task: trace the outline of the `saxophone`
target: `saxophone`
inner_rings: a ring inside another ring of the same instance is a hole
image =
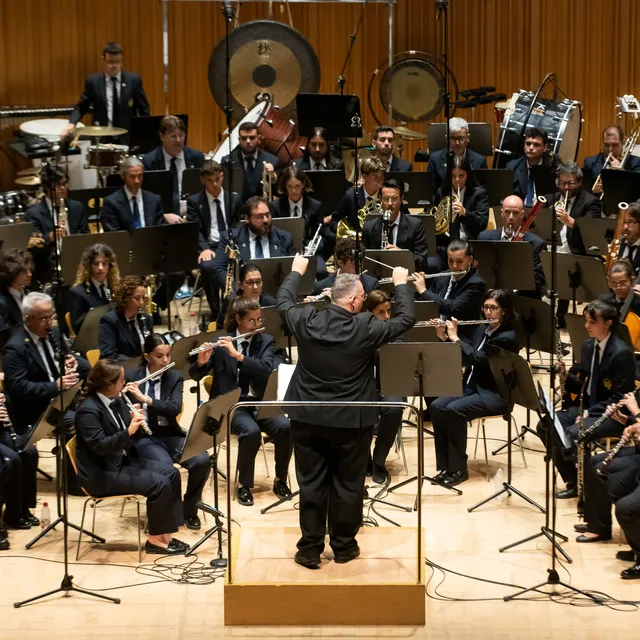
[[[225,298],[235,291],[237,282],[239,277],[239,250],[236,248],[232,248],[231,244],[226,246],[225,252],[228,258],[227,270],[226,273],[224,295]]]

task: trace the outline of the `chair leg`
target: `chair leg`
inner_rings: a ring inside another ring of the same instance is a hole
[[[97,500],[95,501],[94,502],[93,508],[92,529],[92,534],[95,534],[95,527],[96,513],[98,506],[100,502],[101,501]]]
[[[137,514],[137,520],[136,520],[138,540],[138,545],[139,563],[143,562],[142,561],[142,549],[141,545],[140,522],[140,501],[136,496]]]
[[[266,471],[266,477],[270,477],[268,462],[266,454],[264,439],[264,438],[261,437],[261,447],[263,455]]]
[[[121,506],[120,515],[121,518],[123,515],[125,504],[127,499],[125,498],[123,498]]]
[[[87,504],[93,499],[87,498],[84,502],[82,516],[78,536],[77,548],[76,553],[76,561],[78,561],[79,557],[81,542],[82,535],[86,513]]]
[[[476,434],[475,438],[474,455],[474,461],[477,457],[477,452],[479,436],[480,428],[480,420],[476,420]]]
[[[491,481],[490,480],[489,470],[488,457],[487,443],[485,427],[485,419],[482,419],[482,434],[484,446],[485,460],[486,472],[487,482]]]
[[[405,475],[408,475],[408,468],[405,448],[404,446],[404,442],[402,434],[402,427],[401,425],[397,435],[396,442],[399,447],[403,462],[404,469]]]
[[[233,490],[232,499],[235,500],[238,486],[239,471],[236,467],[236,470],[234,478]]]

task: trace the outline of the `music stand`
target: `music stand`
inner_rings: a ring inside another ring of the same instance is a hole
[[[540,195],[554,193],[557,188],[555,181],[555,177],[554,173],[550,167],[545,165],[535,165],[530,167],[531,175],[534,182],[536,194]]]
[[[263,325],[267,334],[273,336],[276,349],[287,349],[289,357],[291,360],[293,346],[297,345],[295,338],[275,306],[262,307],[262,317]]]
[[[468,148],[486,157],[493,155],[492,136],[492,128],[490,124],[486,122],[469,122],[469,139]],[[428,145],[430,153],[447,147],[446,136],[447,123],[430,123],[427,128]]]
[[[478,262],[478,272],[484,280],[488,289],[496,288],[510,290],[532,291],[536,289],[533,264],[533,246],[527,241],[517,242],[486,241],[472,240],[474,256]]]
[[[487,191],[489,203],[489,207],[495,207],[500,205],[505,198],[512,194],[513,190],[513,171],[510,169],[472,169],[473,176],[480,186],[484,187]],[[498,221],[499,216],[496,216],[496,224]]]
[[[0,227],[0,254],[10,249],[27,249],[30,237],[35,233],[34,223],[29,222],[21,222],[21,223],[2,225]]]
[[[279,229],[284,230],[291,234],[293,238],[293,245],[301,254],[304,249],[305,227],[305,220],[301,217],[296,218],[290,217],[286,218],[282,217],[274,217],[272,220],[273,225]]]
[[[346,191],[349,184],[345,176],[344,170],[321,170],[319,171],[311,170],[304,173],[310,178],[313,186],[311,192],[314,198],[321,202],[327,211],[337,211],[340,202]]]
[[[256,259],[252,259],[251,263],[259,266],[263,275],[263,291],[275,297],[284,279],[291,271],[293,257],[284,256],[279,257]],[[309,295],[313,292],[315,281],[317,265],[317,261],[315,256],[309,258],[309,264],[306,272],[301,278],[298,287],[298,295]]]
[[[315,127],[323,127],[329,130],[332,136],[339,138],[344,137],[362,138],[362,127],[359,96],[355,95],[301,93],[296,96],[296,109],[298,116],[298,132],[300,136],[309,138]]]
[[[181,187],[181,199],[185,199],[202,191],[204,187],[201,181],[201,169],[195,168],[188,168],[183,171]],[[243,193],[244,179],[244,171],[234,171],[232,176],[234,187],[232,191],[238,194]],[[223,188],[226,193],[230,191],[230,178],[228,168],[224,166],[223,171]]]
[[[437,256],[436,221],[434,215],[426,214],[412,214],[421,221],[427,242],[427,256]]]
[[[167,170],[149,170],[144,171],[143,184],[143,189],[160,196],[162,202],[162,206],[165,213],[173,212],[173,187],[174,177],[171,171]],[[124,182],[120,174],[110,174],[107,177],[106,187],[122,187]]]
[[[581,217],[576,220],[576,226],[582,239],[586,254],[590,256],[603,256],[607,255],[609,250],[608,241],[612,239],[616,224],[616,219],[604,218]]]
[[[605,215],[613,214],[617,215],[619,211],[618,202],[624,202],[629,203],[634,202],[640,198],[640,178],[636,172],[617,169],[604,169],[601,173],[603,191],[604,195],[602,199],[603,211]]]
[[[114,252],[118,261],[119,270],[121,275],[130,275],[130,267],[131,235],[128,231],[115,231],[96,234],[81,234],[65,235],[62,239],[61,263],[63,280],[68,283],[74,283],[78,266],[84,251],[88,246],[99,243],[108,245]]]
[[[561,230],[564,225],[557,219],[554,208],[543,208],[539,210],[534,222],[531,225],[530,230],[540,237],[547,245],[550,244],[554,226],[557,233],[560,234]]]
[[[159,128],[161,120],[165,116],[157,115],[155,116],[138,116],[132,118],[129,128],[129,153],[138,155],[147,153],[158,147],[161,143],[159,137]],[[175,114],[185,123],[185,146],[187,141],[189,118],[188,114]]]
[[[394,267],[399,266],[406,268],[411,273],[415,273],[415,255],[409,250],[394,250],[366,249],[363,261],[363,267],[365,267],[368,273],[378,279],[389,277]],[[404,395],[402,394],[393,394],[396,395]],[[386,269],[383,265],[387,265]]]
[[[104,199],[119,189],[119,187],[111,187],[84,189],[80,189],[69,191],[68,198],[74,200],[79,201],[83,206],[84,212],[88,222],[100,223],[100,215]],[[98,206],[96,208],[96,198],[98,202]]]
[[[192,360],[195,356],[189,356],[189,352],[206,342],[214,342],[226,332],[222,331],[212,331],[184,337],[174,343],[171,347],[171,361],[175,362],[174,370],[181,373],[184,379],[187,380],[191,378],[189,371]]]
[[[73,350],[81,353],[85,353],[90,350],[98,347],[99,339],[99,329],[101,318],[107,313],[113,309],[112,303],[91,308],[86,314],[81,326],[73,343]]]
[[[420,207],[426,202],[429,203],[433,202],[434,193],[433,178],[433,174],[427,171],[421,172],[403,172],[395,171],[386,174],[386,179],[394,179],[400,184],[404,184],[404,199],[409,208]]]

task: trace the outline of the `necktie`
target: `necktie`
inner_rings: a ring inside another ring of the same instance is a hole
[[[261,237],[257,236],[255,240],[256,244],[255,249],[255,259],[260,259],[264,258],[264,255],[262,246]]]
[[[525,200],[525,206],[532,206],[534,197],[535,190],[533,178],[530,171],[528,173],[528,179],[527,192]]]
[[[119,120],[119,107],[118,92],[117,88],[118,84],[116,77],[112,77],[112,89],[113,93],[112,106],[112,126],[118,126]]]
[[[126,426],[118,409],[118,403],[117,405],[118,398],[112,400],[110,404],[110,409],[118,426],[122,430],[126,430]]]
[[[141,225],[140,212],[138,204],[137,195],[131,198],[132,208],[134,220],[134,224],[136,229],[141,228],[142,224]]]
[[[106,293],[105,286],[106,285],[102,284],[100,286],[100,294],[102,301],[104,304],[108,304],[108,297]]]
[[[172,157],[170,161],[170,165],[169,169],[173,177],[173,213],[179,214],[180,208],[180,202],[179,204],[180,197],[179,180],[177,168],[177,158]]]
[[[158,426],[157,415],[155,411],[149,411],[149,408],[147,408],[147,422],[152,431]],[[156,398],[156,385],[161,381],[158,379],[153,379],[148,381],[147,395],[151,397],[154,401]]]
[[[221,207],[220,200],[215,198],[216,212],[217,223],[219,234],[226,229],[226,225],[223,213]]]
[[[323,165],[321,163],[317,163],[316,161],[315,166],[315,170],[323,170]]]
[[[58,368],[52,356],[48,346],[48,338],[39,338],[44,352],[46,362],[48,366],[49,370],[51,374],[52,380],[56,380],[58,376]]]
[[[298,205],[295,205],[294,208],[294,216],[296,219],[299,215],[299,209]]]
[[[450,279],[445,293],[443,297],[444,299],[448,299],[453,287],[454,281],[453,277],[450,277]],[[442,320],[446,320],[447,318],[446,314],[441,314],[440,317]]]
[[[241,392],[241,396],[247,396],[249,392],[250,380],[249,376],[243,373],[239,373],[238,381]],[[249,345],[249,341],[244,341],[241,346],[241,351],[243,356],[248,356]]]
[[[255,159],[256,158],[252,157],[245,156],[247,171],[253,172],[255,168]]]
[[[589,408],[597,404],[598,402],[596,397],[597,393],[597,386],[600,373],[600,347],[597,343],[595,346],[595,354],[591,377],[589,384]]]
[[[140,337],[137,330],[136,325],[136,323],[135,319],[133,319],[128,321],[129,325],[135,341],[136,343],[140,342]]]
[[[633,265],[634,261],[637,248],[636,246],[629,245],[628,259]]]

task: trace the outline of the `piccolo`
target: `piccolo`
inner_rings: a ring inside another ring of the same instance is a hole
[[[414,324],[414,327],[445,326],[445,321],[441,319],[431,319],[433,320],[419,321]],[[463,320],[457,321],[458,326],[472,325],[476,325],[491,324],[497,322],[493,320],[488,320]]]
[[[467,271],[445,271],[432,274],[425,274],[424,277],[425,280],[434,279],[434,278],[451,276],[463,275],[467,273]],[[379,284],[389,284],[393,282],[392,277],[388,277],[379,279]],[[408,282],[414,282],[415,280],[414,276],[410,275],[407,279]]]
[[[140,410],[135,408],[132,403],[129,399],[124,390],[120,394],[124,400],[129,410],[135,414],[140,414]],[[145,434],[150,435],[153,433],[146,423],[147,422],[143,422],[140,427]]]
[[[204,351],[220,346],[221,341],[219,340],[212,344],[206,343],[194,349],[189,352],[189,356],[192,356]],[[261,327],[259,328],[240,335],[230,338],[234,341],[239,340],[263,331],[265,330],[265,327]]]
[[[622,436],[618,442],[615,446],[596,468],[597,475],[605,475],[609,466],[620,452],[633,438]]]

